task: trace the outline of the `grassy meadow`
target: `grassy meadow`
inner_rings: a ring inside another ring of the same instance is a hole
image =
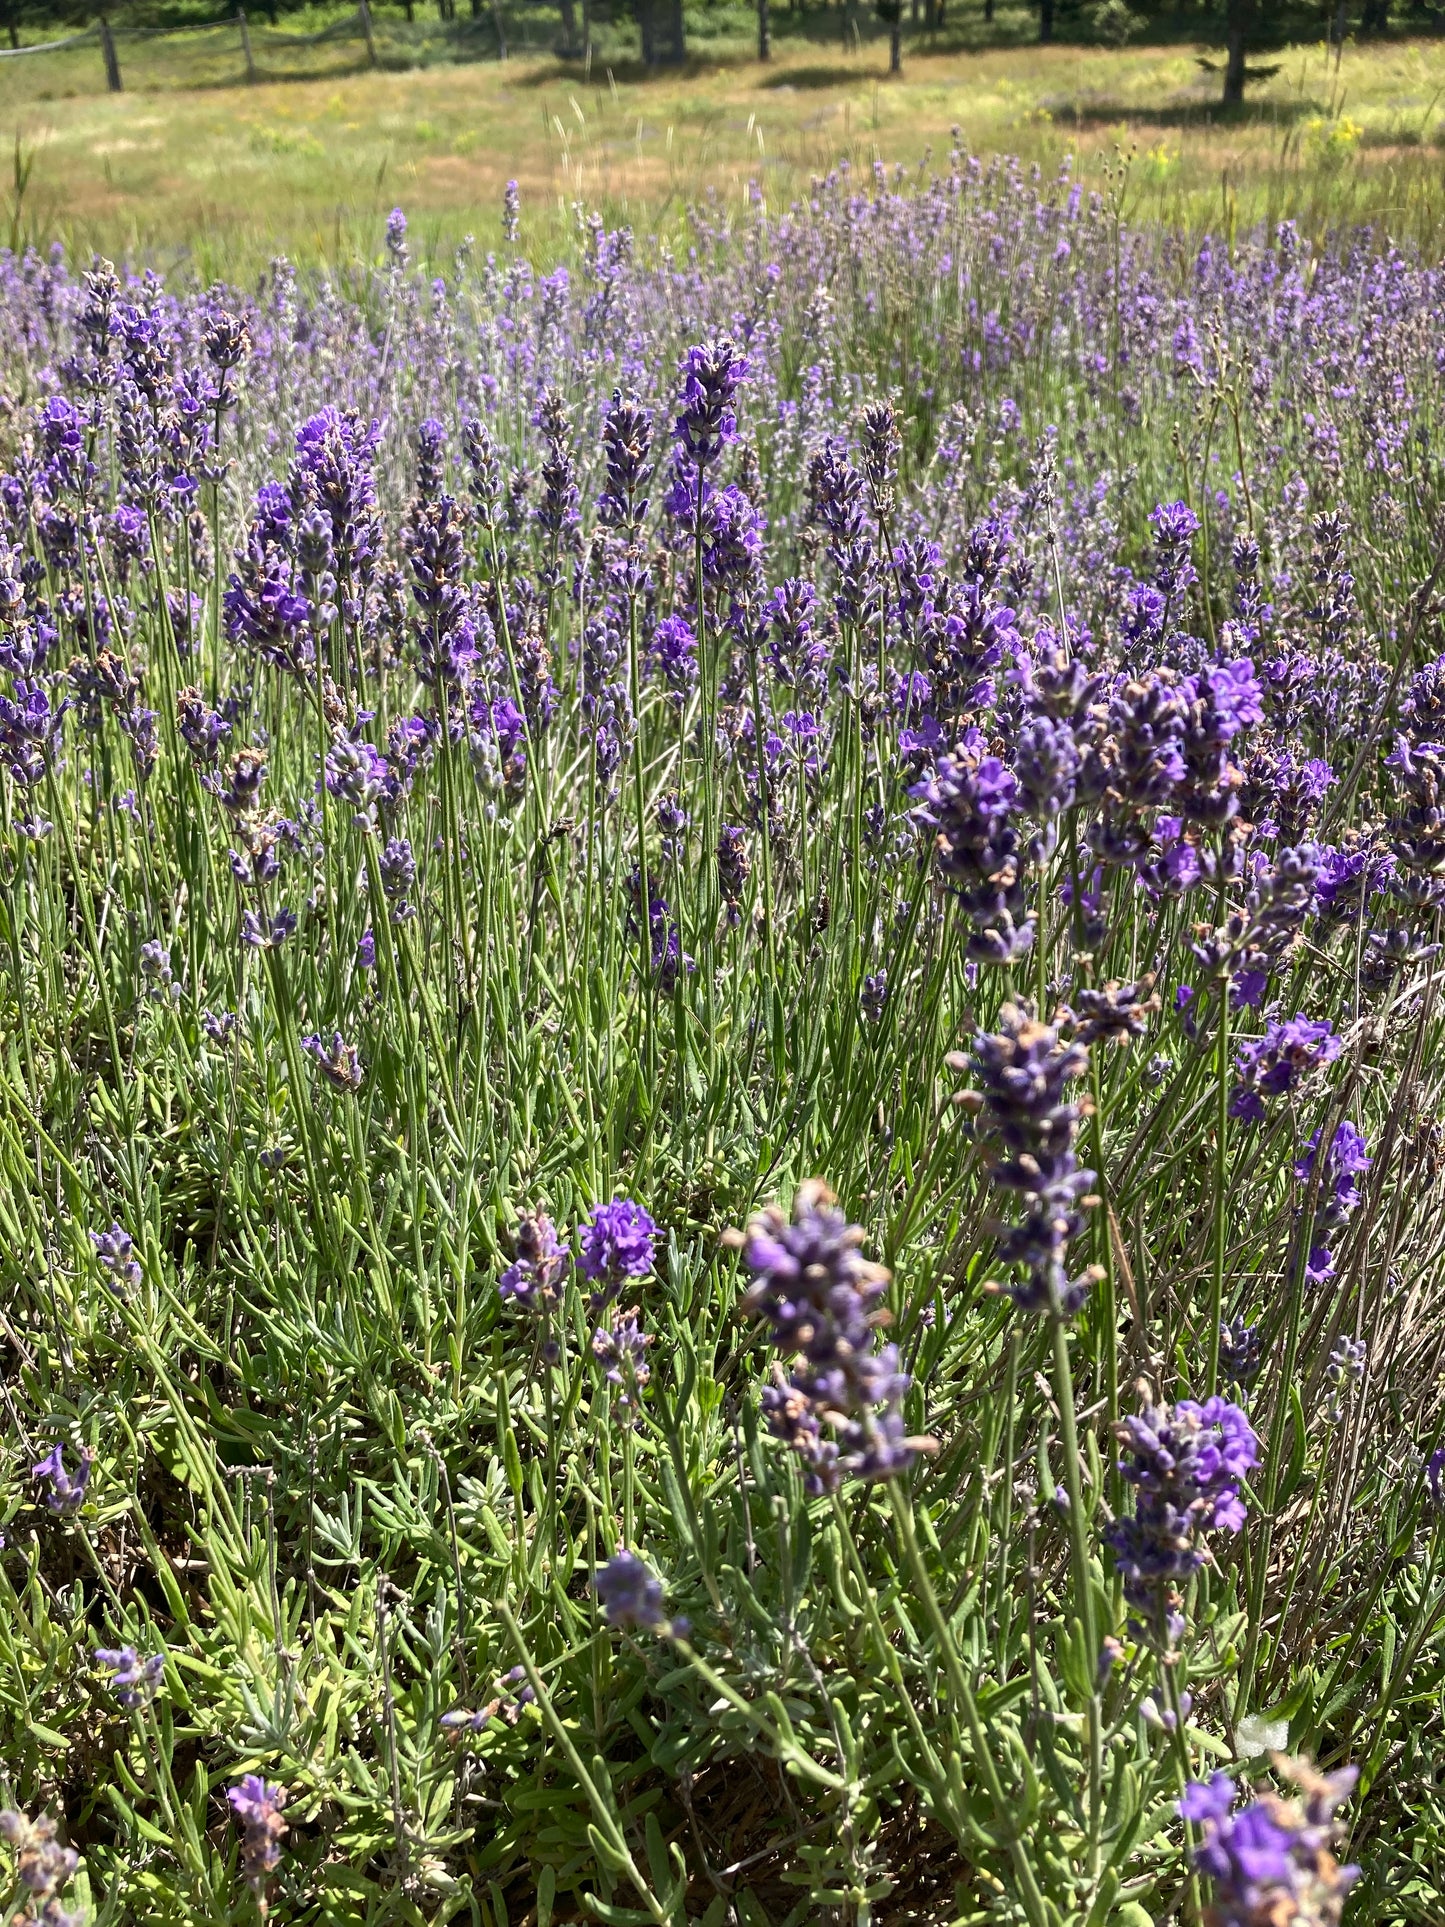
[[[1128,215],[1203,230],[1291,216],[1316,235],[1334,224],[1369,220],[1405,237],[1433,241],[1445,216],[1445,39],[1348,44],[1338,61],[1324,44],[1298,44],[1270,57],[1278,72],[1253,86],[1244,113],[1226,117],[1214,105],[1219,83],[1192,43],[1113,50],[1074,46],[931,50],[922,37],[908,47],[902,79],[889,79],[885,38],[845,39],[842,13],[775,14],[775,56],[764,66],[751,54],[751,15],[733,8],[691,24],[687,69],[642,69],[631,27],[600,28],[589,68],[525,46],[546,37],[532,15],[509,60],[438,58],[438,34],[378,18],[379,71],[366,67],[360,42],[342,41],[294,53],[270,51],[257,27],[257,70],[282,77],[244,86],[235,31],[122,44],[127,92],[101,93],[98,46],[0,63],[0,127],[15,151],[4,219],[11,241],[52,241],[167,261],[187,256],[201,275],[248,276],[277,252],[336,265],[375,257],[378,220],[398,200],[410,210],[416,243],[443,258],[467,231],[491,246],[503,183],[521,183],[529,246],[541,259],[567,249],[577,201],[643,233],[679,232],[688,206],[710,196],[736,209],[756,182],[770,208],[785,207],[834,164],[940,165],[957,127],[971,152],[1016,154],[1050,172],[1071,156],[1082,178],[1096,183],[1121,151],[1132,153]],[[332,15],[287,17],[298,33]],[[966,38],[977,6],[966,8],[954,34]]]

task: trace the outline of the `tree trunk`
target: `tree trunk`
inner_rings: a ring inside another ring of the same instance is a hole
[[[1380,34],[1388,31],[1390,0],[1365,0],[1360,30],[1364,34]]]
[[[925,9],[924,18],[926,29],[930,32],[936,31],[938,24],[938,13],[937,0],[925,0]],[[915,0],[915,7],[914,18],[917,19],[917,9]]]
[[[682,0],[672,0],[671,11],[671,59],[676,64],[683,64],[686,59],[685,26]]]
[[[769,0],[757,0],[758,42],[758,56],[760,61],[767,62],[770,58],[770,27]]]
[[[100,21],[100,33],[104,67],[109,91],[118,93],[123,90],[113,36],[107,16],[103,14]]]
[[[560,6],[564,56],[570,58],[575,57],[576,49],[576,24],[574,0],[560,0]]]
[[[900,75],[902,70],[901,51],[901,19],[895,18],[890,24],[890,75]]]
[[[984,0],[984,20],[986,25],[991,25],[994,20],[994,10],[995,0]]]
[[[646,66],[650,69],[656,65],[656,52],[654,34],[653,0],[636,0],[636,8],[639,27],[642,57]]]
[[[1227,56],[1222,101],[1226,107],[1243,105],[1246,77],[1246,55],[1249,30],[1253,23],[1254,0],[1228,0],[1226,19],[1226,34]]]
[[[1049,44],[1053,41],[1054,18],[1054,0],[1040,0],[1040,19],[1039,44]]]

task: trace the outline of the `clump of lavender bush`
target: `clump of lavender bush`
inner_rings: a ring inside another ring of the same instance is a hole
[[[395,214],[370,276],[305,284],[281,261],[252,292],[0,253],[0,1199],[3,1203],[0,1741],[20,1918],[744,1922],[1291,1925],[1445,1918],[1442,1312],[1445,434],[1440,269],[1363,234],[1311,251],[1290,227],[1226,241],[1131,229],[1113,200],[954,152],[927,182],[835,172],[786,213],[699,214],[686,256],[586,216],[564,266],[521,259],[515,187],[488,248],[429,263]]]

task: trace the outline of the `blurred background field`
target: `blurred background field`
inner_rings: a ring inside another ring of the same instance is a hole
[[[754,186],[774,208],[805,194],[811,177],[841,163],[923,169],[942,162],[956,130],[973,153],[1014,152],[1050,171],[1071,155],[1085,180],[1098,180],[1120,150],[1132,153],[1129,214],[1217,232],[1292,216],[1311,234],[1363,220],[1438,252],[1445,213],[1445,40],[1423,36],[1329,45],[1303,32],[1326,8],[1299,9],[1300,39],[1270,50],[1241,110],[1222,111],[1207,11],[1182,12],[1179,37],[1156,32],[1147,46],[1031,45],[1037,10],[1003,5],[985,29],[982,0],[953,5],[941,33],[906,27],[902,77],[889,77],[887,29],[863,9],[774,7],[772,60],[757,60],[755,13],[739,4],[687,7],[685,65],[645,67],[631,9],[591,8],[589,60],[561,60],[562,14],[530,0],[483,1],[479,17],[406,19],[398,6],[373,11],[374,67],[353,13],[312,9],[250,20],[251,85],[238,26],[134,34],[115,16],[124,92],[106,93],[99,41],[0,62],[0,123],[7,149],[0,237],[16,245],[56,242],[246,280],[276,252],[337,268],[375,258],[380,214],[399,201],[411,212],[415,245],[444,260],[467,232],[493,246],[502,184],[519,180],[534,259],[567,253],[578,201],[647,234],[681,236],[687,207],[711,196],[740,207]],[[65,30],[39,21],[23,29],[31,42]],[[176,11],[146,16],[175,28],[187,18]]]

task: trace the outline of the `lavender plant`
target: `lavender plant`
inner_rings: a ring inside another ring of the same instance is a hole
[[[563,1920],[784,1924],[1432,1921],[1441,1917],[1442,1454],[1442,568],[1440,269],[1364,235],[1311,251],[1290,228],[1226,240],[1131,228],[1112,199],[953,152],[933,179],[830,174],[805,206],[698,214],[686,256],[584,215],[562,267],[521,259],[522,200],[508,188],[498,250],[430,264],[398,213],[373,276],[305,283],[282,261],[250,292],[32,255],[0,254],[0,1187],[4,1425],[0,1746],[22,1919]]]

